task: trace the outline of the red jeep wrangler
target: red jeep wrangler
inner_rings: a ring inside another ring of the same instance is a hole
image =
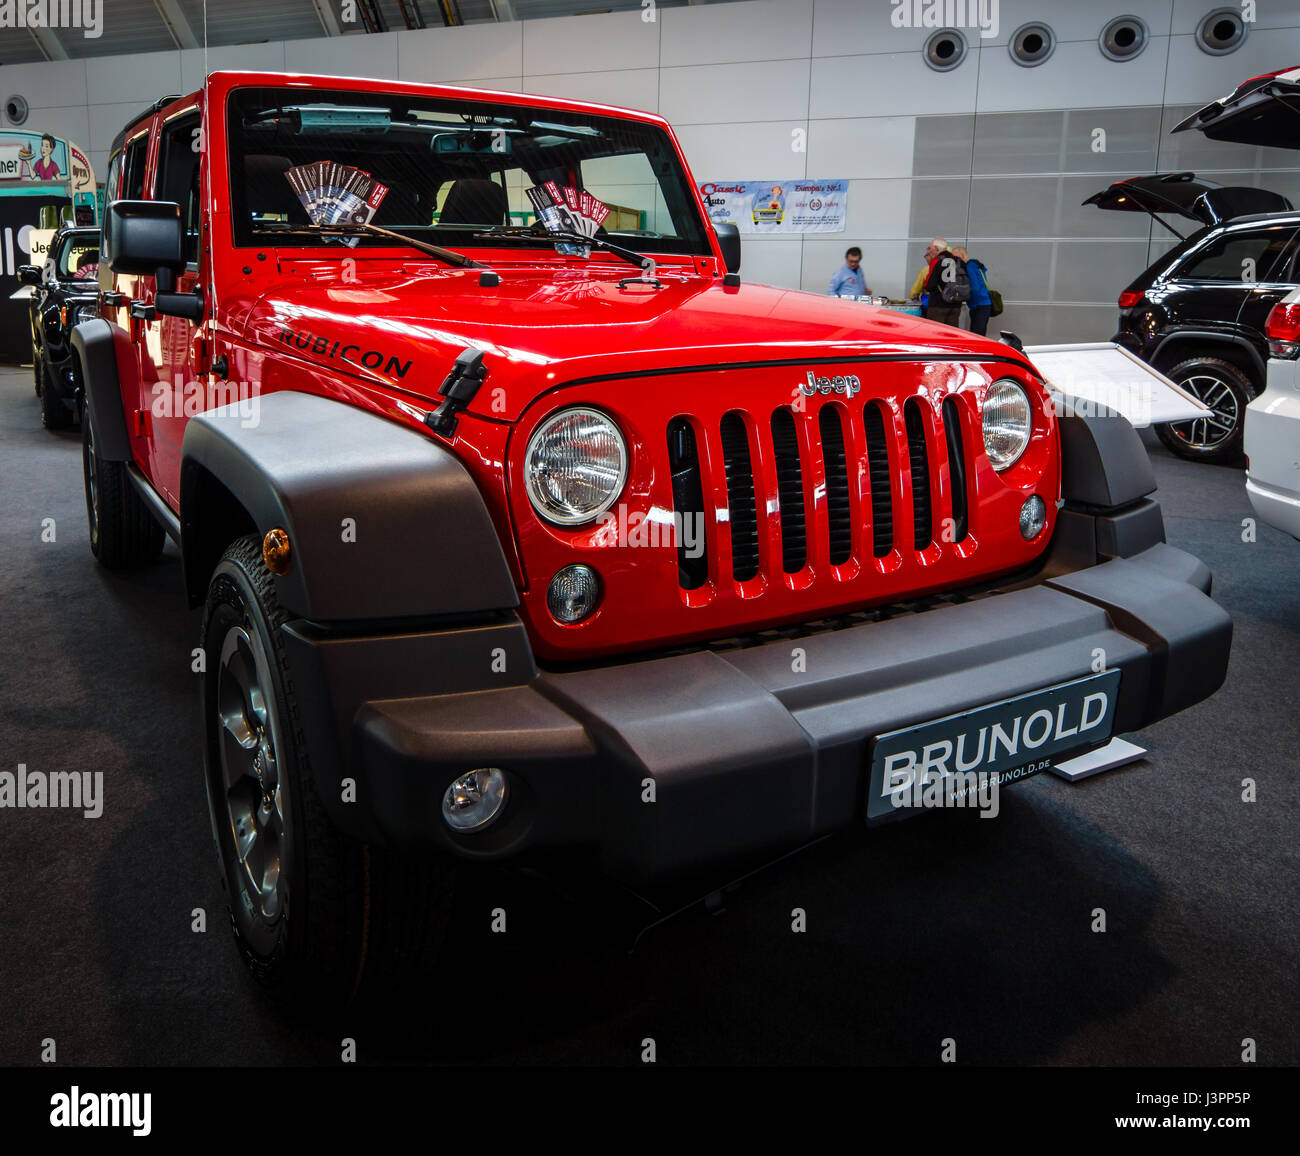
[[[738,236],[711,224],[669,125],[650,115],[556,99],[375,81],[216,72],[198,94],[158,102],[117,138],[108,172],[98,317],[75,328],[76,369],[85,388],[84,461],[92,551],[110,569],[154,560],[167,533],[179,547],[190,601],[205,604],[200,682],[209,804],[239,945],[258,977],[288,998],[340,998],[426,960],[437,943],[456,863],[574,856],[631,887],[656,884],[790,849],[832,830],[910,813],[906,789],[973,773],[1008,782],[1205,699],[1224,679],[1232,630],[1200,561],[1168,545],[1141,440],[1123,418],[1066,415],[1030,361],[1013,347],[879,308],[740,281]]]

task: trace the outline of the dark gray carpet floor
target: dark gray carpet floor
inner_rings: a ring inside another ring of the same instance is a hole
[[[752,879],[714,916],[697,908],[649,933],[633,953],[604,939],[611,901],[510,874],[481,878],[458,901],[455,948],[401,1026],[357,1027],[361,1061],[636,1064],[643,1037],[656,1039],[659,1063],[936,1063],[942,1038],[956,1039],[959,1063],[1084,1065],[1235,1065],[1249,1036],[1263,1064],[1300,1064],[1297,751],[1300,747],[1300,544],[1262,526],[1255,544],[1243,543],[1241,520],[1250,514],[1240,470],[1183,464],[1150,439],[1170,541],[1206,559],[1237,630],[1228,684],[1213,700],[1142,733],[1147,760],[1076,786],[1045,776],[1006,793],[998,822],[937,815],[827,842]],[[245,977],[225,922],[203,797],[191,653],[199,616],[185,607],[175,549],[147,571],[111,577],[88,554],[77,434],[42,430],[29,370],[0,370],[0,768],[104,771],[106,811],[95,821],[62,811],[0,811],[0,1064],[38,1064],[43,1038],[54,1037],[62,1065],[336,1063],[338,1042],[280,1018]],[[487,936],[488,909],[505,903],[512,917],[506,936]],[[794,907],[807,910],[807,933],[790,932]],[[1242,779],[1257,781],[1258,802],[1241,802]],[[1089,930],[1096,907],[1107,911],[1107,933]],[[194,908],[207,911],[208,931],[191,931]],[[55,541],[42,542],[43,519],[53,519]]]

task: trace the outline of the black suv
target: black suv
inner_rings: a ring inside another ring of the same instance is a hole
[[[1119,332],[1112,339],[1140,356],[1209,406],[1213,413],[1202,419],[1156,426],[1158,435],[1175,454],[1195,461],[1235,461],[1241,457],[1245,407],[1264,387],[1268,350],[1263,328],[1270,310],[1300,282],[1296,258],[1300,232],[1300,215],[1283,196],[1259,188],[1220,187],[1186,172],[1135,178],[1116,183],[1084,202],[1105,209],[1148,212],[1181,241],[1132,282],[1119,297]],[[1162,218],[1169,213],[1189,218],[1205,226],[1186,237]]]
[[[18,267],[20,281],[34,288],[29,302],[35,390],[42,403],[42,422],[47,429],[68,428],[76,419],[80,401],[71,371],[70,334],[77,322],[96,315],[98,287],[96,278],[100,232],[97,227],[60,227],[50,242],[49,255],[43,268],[32,264]]]

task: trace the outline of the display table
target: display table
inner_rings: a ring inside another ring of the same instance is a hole
[[[922,310],[919,303],[899,300],[891,300],[880,296],[841,294],[840,299],[860,302],[866,304],[871,304],[916,316],[922,316]]]

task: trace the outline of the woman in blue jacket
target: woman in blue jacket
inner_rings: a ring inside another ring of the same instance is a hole
[[[985,264],[976,259],[972,259],[964,246],[959,246],[952,249],[953,255],[964,262],[970,283],[971,293],[968,304],[970,319],[970,330],[980,335],[986,335],[991,313],[991,300],[988,289]]]

